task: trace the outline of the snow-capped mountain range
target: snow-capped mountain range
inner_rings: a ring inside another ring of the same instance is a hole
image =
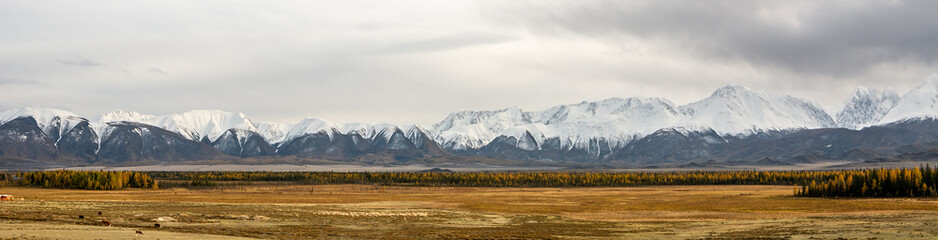
[[[742,139],[763,133],[795,131],[813,129],[844,128],[854,130],[912,120],[938,119],[938,75],[931,75],[920,85],[900,97],[895,91],[858,88],[836,115],[836,121],[816,103],[801,98],[756,91],[741,86],[729,85],[718,89],[702,100],[679,106],[664,98],[612,98],[599,101],[562,105],[539,111],[526,111],[516,107],[496,110],[454,112],[433,126],[399,125],[380,123],[337,123],[317,118],[308,118],[292,124],[251,121],[245,114],[213,110],[196,110],[159,116],[120,110],[107,113],[91,121],[76,114],[61,110],[30,107],[0,112],[0,126],[23,117],[32,117],[41,131],[56,144],[83,122],[93,134],[100,152],[103,143],[117,131],[135,127],[141,137],[153,127],[180,135],[181,139],[208,144],[230,156],[257,156],[290,153],[318,152],[333,154],[337,151],[354,152],[360,154],[407,149],[436,152],[436,147],[458,154],[485,154],[492,151],[504,151],[504,145],[524,152],[579,152],[596,159],[603,158],[637,140],[662,131],[708,133],[712,141],[716,135],[724,141],[728,138]],[[488,147],[497,143],[499,148]]]
[[[240,113],[233,113],[216,110],[194,110],[182,113],[157,116],[121,110],[106,113],[98,118],[100,123],[117,122],[132,122],[148,124],[181,134],[190,139],[198,141],[205,139],[209,141],[213,141],[230,129],[246,130],[253,132],[259,132],[257,125],[247,118],[246,114]],[[272,136],[265,136],[266,139]]]
[[[838,126],[817,104],[798,98],[787,96],[778,96],[756,91],[740,86],[731,85],[718,89],[709,97],[687,105],[677,106],[668,100],[659,98],[613,98],[600,101],[558,106],[542,111],[526,112],[516,107],[494,111],[464,111],[451,114],[444,120],[434,126],[433,130],[437,140],[448,149],[461,150],[480,148],[499,136],[508,136],[520,139],[528,133],[533,136],[538,146],[525,146],[530,150],[538,149],[545,140],[554,138],[559,139],[563,148],[585,148],[591,139],[602,139],[613,147],[622,146],[632,140],[645,136],[661,129],[712,130],[722,135],[749,135],[760,132],[799,129],[829,128]]]

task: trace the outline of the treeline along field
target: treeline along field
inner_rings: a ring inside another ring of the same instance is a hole
[[[809,183],[803,184],[795,195],[817,197],[934,197],[938,196],[936,189],[938,182],[938,169],[932,169],[929,165],[923,168],[905,169],[878,169],[843,171],[837,171],[834,177],[824,181],[813,180]]]
[[[12,173],[6,173],[0,174],[0,180],[8,183],[2,185],[27,186],[35,186],[47,188],[60,188],[75,189],[98,190],[117,190],[127,188],[143,188],[158,189],[158,183],[145,173],[139,172],[115,171],[84,171],[58,170],[56,171],[44,171]]]
[[[833,170],[829,171],[702,171],[680,172],[566,172],[562,171],[548,172],[142,172],[72,171],[67,170],[0,174],[0,181],[17,185],[36,186],[51,188],[65,188],[103,190],[130,188],[157,188],[157,180],[167,180],[186,183],[186,187],[213,187],[218,181],[233,182],[248,182],[263,181],[321,185],[330,184],[358,184],[400,186],[478,187],[610,187],[664,185],[785,185],[796,186],[795,195],[813,197],[938,197],[938,169],[926,167],[906,169]]]
[[[832,170],[828,171],[703,171],[681,172],[455,172],[386,172],[382,173],[356,172],[348,173],[326,172],[154,172],[148,173],[159,179],[186,180],[210,186],[213,181],[287,181],[311,184],[372,184],[398,186],[498,187],[608,187],[658,185],[791,185],[800,186],[794,193],[799,196],[818,197],[933,197],[938,196],[938,170],[926,166],[913,169]]]
[[[372,184],[396,186],[482,187],[606,187],[652,185],[771,185],[784,185],[805,184],[812,180],[823,181],[837,177],[836,173],[825,171],[794,171],[782,172],[760,171],[736,171],[714,172],[698,171],[700,172],[643,172],[639,173],[607,172],[432,172],[147,172],[155,178],[165,180],[204,181],[286,181],[310,184]]]

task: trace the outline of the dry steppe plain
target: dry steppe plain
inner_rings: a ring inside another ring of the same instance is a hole
[[[253,183],[249,185],[229,185],[208,189],[184,189],[92,191],[12,187],[0,188],[1,194],[14,194],[20,200],[0,202],[0,239],[213,239],[236,238],[287,239],[653,239],[938,239],[938,200],[925,198],[843,199],[793,197],[794,186],[676,186],[564,188],[405,187],[361,185],[302,185],[267,183]],[[104,226],[99,222],[106,219],[114,225]],[[144,235],[134,234],[139,229]]]

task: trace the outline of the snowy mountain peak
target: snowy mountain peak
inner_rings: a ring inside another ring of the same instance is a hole
[[[924,82],[901,97],[894,107],[880,120],[878,124],[884,124],[911,119],[926,118],[938,118],[938,74],[933,73],[923,81]]]
[[[99,117],[98,122],[106,123],[111,122],[123,121],[134,122],[143,122],[150,119],[154,117],[153,115],[143,114],[138,112],[121,110],[116,110],[111,112],[106,113]]]
[[[333,130],[337,130],[338,126],[335,124],[326,120],[319,118],[306,118],[295,124],[291,128],[286,134],[284,138],[284,142],[309,134],[324,133],[331,137],[333,136],[334,132]]]
[[[720,134],[727,134],[731,135],[748,134],[764,131],[811,128],[827,128],[836,126],[832,118],[815,103],[802,99],[789,96],[778,96],[759,91],[754,91],[747,88],[735,85],[729,85],[716,90],[709,98],[679,107],[686,116],[683,127],[695,129],[708,127]]]
[[[117,110],[102,115],[99,119],[100,124],[95,124],[100,127],[105,123],[123,121],[141,123],[155,126],[181,134],[191,140],[199,141],[203,139],[208,139],[208,141],[214,141],[231,129],[255,132],[259,132],[257,127],[244,113],[235,113],[218,110],[191,110],[186,112],[155,116],[131,111]],[[260,134],[266,138],[277,135],[275,132],[270,134]]]
[[[938,73],[932,73],[927,77],[925,81],[926,85],[929,85],[933,87],[938,87]]]
[[[513,126],[531,123],[531,116],[520,109],[516,107],[509,108],[492,111],[462,111],[450,114],[447,118],[434,126],[434,132],[438,142],[445,147],[458,150],[473,149],[480,148],[499,135],[500,133]]]
[[[714,91],[711,95],[711,97],[718,96],[729,96],[736,97],[742,94],[757,94],[762,92],[757,92],[750,89],[746,87],[739,85],[732,84],[728,84]]]
[[[837,113],[837,122],[839,126],[851,129],[859,129],[870,126],[879,122],[897,103],[900,97],[896,92],[890,89],[884,90],[869,89],[864,87],[858,87],[851,96],[845,103],[844,107],[841,111]]]
[[[670,126],[677,123],[680,117],[673,103],[665,99],[657,98],[610,98],[598,101],[556,106],[537,112],[524,112],[517,108],[513,108],[493,111],[461,112],[453,114],[434,128],[436,139],[446,148],[460,150],[480,148],[500,136],[514,137],[519,140],[516,147],[523,149],[537,149],[548,139],[558,139],[560,148],[585,147],[593,140],[602,139],[614,145],[622,145],[636,136],[650,133],[662,127]]]
[[[396,131],[400,129],[393,124],[381,123],[346,123],[344,124],[338,124],[337,127],[339,132],[350,134],[358,134],[367,139],[372,139],[380,137],[384,138],[386,140]]]
[[[36,122],[39,128],[48,136],[61,136],[69,131],[81,122],[88,122],[88,120],[73,113],[63,110],[48,108],[36,108],[24,107],[22,108],[0,112],[0,125],[21,117],[32,117]]]
[[[145,123],[161,127],[165,129],[179,133],[191,139],[197,141],[207,137],[210,141],[217,139],[229,129],[239,129],[257,132],[256,125],[242,113],[234,113],[217,110],[193,110],[182,113],[156,116],[143,121]]]
[[[399,132],[403,135],[403,130],[399,127],[395,125],[386,123],[335,123],[319,118],[307,118],[294,125],[287,130],[285,135],[280,142],[287,142],[306,135],[322,133],[328,135],[331,139],[336,134],[357,134],[366,139],[374,140],[389,141],[394,134]]]
[[[40,108],[22,107],[24,108],[10,110],[2,112],[0,112],[0,124],[13,120],[17,118],[30,116],[34,118],[40,125],[47,124],[51,121],[56,118],[64,119],[87,120],[73,113],[62,110],[50,108]]]
[[[495,117],[504,117],[513,118],[522,117],[524,114],[523,110],[515,106],[512,107],[490,111],[484,111],[464,110],[452,113],[446,119],[460,120],[464,119],[468,119],[474,121],[478,120],[482,118]]]
[[[864,86],[858,86],[854,91],[852,96],[857,97],[855,96],[860,96],[869,95],[873,93],[879,91],[875,89],[871,89]]]

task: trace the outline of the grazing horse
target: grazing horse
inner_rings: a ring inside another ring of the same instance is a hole
[[[137,236],[142,236],[143,235],[142,231],[137,230],[135,233]]]
[[[111,222],[109,222],[109,221],[105,219],[106,220],[103,220],[101,221],[103,225],[107,226],[111,226]]]
[[[161,224],[157,223],[155,223],[154,226],[156,228],[161,228]]]
[[[79,215],[78,218],[81,219],[85,219],[85,216],[83,215]]]

